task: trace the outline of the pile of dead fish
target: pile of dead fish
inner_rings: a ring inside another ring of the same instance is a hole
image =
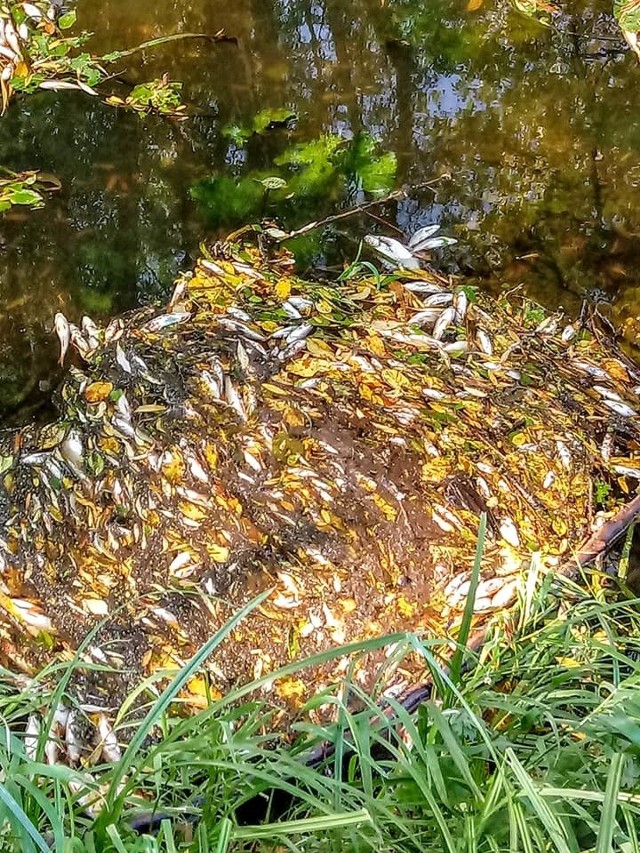
[[[72,764],[96,754],[96,743],[76,737],[79,713],[90,716],[104,743],[114,741],[106,720],[141,679],[157,671],[175,670],[246,602],[265,589],[272,593],[215,651],[204,678],[193,678],[183,698],[197,707],[238,684],[337,645],[395,631],[444,631],[454,623],[464,603],[481,512],[488,515],[488,532],[476,609],[488,612],[511,603],[518,576],[534,556],[549,570],[566,560],[600,521],[621,505],[640,479],[638,404],[639,372],[602,336],[513,295],[496,301],[471,288],[418,269],[373,279],[358,277],[337,283],[300,280],[286,252],[267,259],[252,246],[223,246],[177,282],[171,303],[163,312],[145,308],[99,328],[86,317],[78,328],[57,317],[58,334],[74,354],[58,397],[59,419],[47,425],[15,432],[0,443],[0,665],[29,676],[53,659],[69,659],[93,627],[101,625],[81,656],[110,670],[78,682],[78,707],[60,722],[60,751]],[[267,686],[272,699],[291,711],[348,670],[366,689],[386,660],[383,652],[354,662],[343,656],[298,677],[276,679]],[[401,664],[394,678],[409,684],[415,673]]]

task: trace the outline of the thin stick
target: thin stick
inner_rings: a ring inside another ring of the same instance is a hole
[[[171,42],[186,39],[202,39],[214,42],[232,42],[237,44],[237,38],[225,35],[224,30],[221,30],[212,35],[201,33],[178,33],[156,38],[142,43],[130,49],[121,51],[116,51],[97,58],[99,61],[108,62],[113,62],[149,48],[159,46]]]
[[[407,197],[410,192],[425,189],[429,189],[438,184],[441,178],[440,178],[415,185],[407,186],[395,191],[384,197],[370,201],[364,204],[355,206],[339,213],[328,216],[323,219],[311,222],[294,231],[284,233],[280,236],[274,238],[276,243],[281,243],[336,221],[344,219],[362,212],[366,212],[369,208]]]

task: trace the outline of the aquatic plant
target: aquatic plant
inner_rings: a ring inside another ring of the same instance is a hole
[[[106,98],[106,102],[115,106],[125,106],[142,113],[154,112],[163,115],[176,116],[183,116],[187,108],[181,101],[182,84],[178,82],[172,82],[166,76],[150,82],[136,85],[128,96],[124,99],[113,95]]]
[[[262,214],[274,212],[286,219],[299,222],[307,218],[311,209],[317,217],[318,211],[350,195],[356,198],[361,194],[381,195],[393,189],[396,173],[396,155],[392,152],[381,152],[375,139],[367,133],[359,133],[352,141],[330,132],[307,142],[290,144],[282,153],[274,157],[272,168],[241,172],[236,179],[225,176],[215,176],[197,182],[190,190],[191,195],[200,205],[211,224],[231,226],[242,224]]]

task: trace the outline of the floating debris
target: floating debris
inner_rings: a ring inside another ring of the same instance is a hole
[[[4,568],[0,580],[1,664],[34,673],[54,654],[69,655],[102,620],[87,659],[115,666],[116,674],[94,676],[92,702],[100,709],[92,748],[104,761],[116,760],[120,750],[106,710],[118,706],[136,680],[175,669],[258,591],[270,589],[272,595],[225,640],[208,663],[211,695],[334,645],[397,631],[444,630],[458,620],[473,563],[480,514],[486,512],[489,524],[477,610],[507,606],[516,594],[514,575],[536,554],[541,566],[554,568],[591,534],[599,506],[593,506],[594,482],[610,484],[606,510],[612,513],[640,478],[640,430],[636,410],[640,371],[600,334],[568,334],[556,318],[540,324],[540,310],[524,300],[469,295],[464,289],[421,269],[404,270],[384,282],[362,279],[337,284],[299,280],[287,252],[265,259],[255,247],[225,245],[178,282],[168,310],[141,309],[100,328],[86,318],[68,344],[78,355],[56,399],[61,414],[55,423],[0,438],[0,538]],[[314,684],[343,678],[344,662],[334,661],[301,683],[274,682],[273,691],[295,710],[311,696]],[[74,765],[86,754],[71,711],[53,740]],[[372,654],[355,664],[354,677],[367,688],[381,659]],[[195,689],[181,698],[199,708],[204,698]],[[435,233],[431,229],[413,242],[423,248]],[[29,750],[38,741],[34,723],[28,731]]]

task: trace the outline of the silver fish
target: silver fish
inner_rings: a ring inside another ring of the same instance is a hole
[[[368,245],[391,266],[407,269],[418,269],[420,265],[419,261],[414,257],[413,252],[408,249],[395,239],[383,236],[371,235],[364,236],[364,242]]]
[[[58,361],[59,365],[62,366],[64,362],[69,346],[71,337],[71,332],[69,323],[66,318],[61,312],[57,312],[54,317],[54,328],[60,342],[61,351]]]
[[[148,331],[153,333],[157,333],[172,326],[183,323],[190,319],[192,315],[190,312],[175,312],[173,313],[160,315],[149,321],[140,328],[144,331]]]
[[[435,325],[433,331],[433,338],[436,340],[440,340],[444,335],[447,330],[452,324],[455,318],[456,312],[454,308],[450,307],[443,311]]]

